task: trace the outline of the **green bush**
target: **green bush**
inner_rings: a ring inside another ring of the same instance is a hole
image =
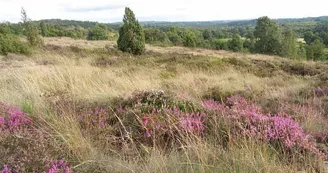
[[[312,60],[318,60],[322,58],[323,55],[324,57],[324,51],[325,45],[318,39],[314,41],[314,42],[307,46],[306,51],[307,59]]]
[[[31,50],[29,46],[26,42],[21,41],[19,37],[9,34],[1,34],[0,32],[0,54],[7,55],[5,54],[12,53],[29,54],[31,53]]]
[[[108,40],[108,34],[107,27],[105,25],[101,24],[97,25],[93,28],[90,30],[89,31],[87,39],[90,40]]]

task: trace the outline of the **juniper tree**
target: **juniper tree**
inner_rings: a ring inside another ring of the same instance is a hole
[[[139,55],[143,53],[145,50],[145,37],[143,28],[140,24],[136,18],[134,13],[133,12],[130,8],[126,7],[125,10],[125,14],[123,20],[124,24],[123,25],[119,30],[119,37],[117,41],[118,47],[121,51],[131,53],[135,55]]]

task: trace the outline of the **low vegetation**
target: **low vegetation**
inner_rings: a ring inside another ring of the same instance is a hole
[[[85,30],[75,30],[74,38],[46,38],[55,33],[55,28],[40,22],[40,30],[28,18],[24,9],[22,11],[23,38],[11,32],[12,25],[2,24],[0,28],[0,119],[0,171],[4,173],[19,172],[43,172],[48,173],[67,172],[250,172],[328,172],[327,160],[328,156],[328,103],[328,64],[324,60],[325,42],[320,38],[306,44],[297,42],[297,35],[291,30],[281,31],[280,26],[274,21],[266,17],[259,18],[253,32],[249,32],[247,38],[241,38],[238,28],[232,32],[231,39],[213,39],[215,32],[173,27],[168,28],[164,31],[160,29],[144,29],[130,9],[126,7],[122,25],[119,29],[117,42],[107,41],[111,36],[106,25],[98,24]],[[164,47],[146,45],[145,42],[150,42]],[[83,41],[80,36],[89,39]],[[200,49],[196,47],[205,47],[209,49]]]
[[[243,54],[221,51],[196,50],[192,48],[167,48],[148,46],[146,53],[131,59],[131,55],[115,50],[115,43],[88,41],[83,42],[84,47],[73,47],[79,41],[68,39],[51,39],[44,40],[45,45],[29,56],[9,54],[1,61],[0,90],[1,110],[0,127],[1,131],[0,140],[1,168],[2,172],[49,172],[53,171],[74,172],[254,172],[327,172],[325,162],[327,153],[327,111],[326,73],[328,65],[324,63],[292,60],[272,56]]]

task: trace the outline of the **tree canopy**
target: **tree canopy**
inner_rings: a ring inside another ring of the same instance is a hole
[[[256,39],[255,48],[256,52],[261,53],[267,54],[280,55],[281,53],[281,32],[278,24],[272,20],[267,17],[262,17],[258,19],[257,24],[255,28],[254,35]]]

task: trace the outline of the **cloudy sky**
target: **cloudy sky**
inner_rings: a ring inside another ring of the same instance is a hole
[[[238,0],[91,0],[27,0],[0,0],[0,22],[7,21],[16,22],[20,20],[20,11],[21,7],[25,8],[29,17],[34,20],[58,18],[62,19],[83,20],[106,22],[114,22],[121,21],[124,11],[124,7],[128,6],[133,10],[140,21],[198,21],[221,20],[246,19],[251,19],[266,15],[272,18],[313,17],[327,15],[328,0]]]

